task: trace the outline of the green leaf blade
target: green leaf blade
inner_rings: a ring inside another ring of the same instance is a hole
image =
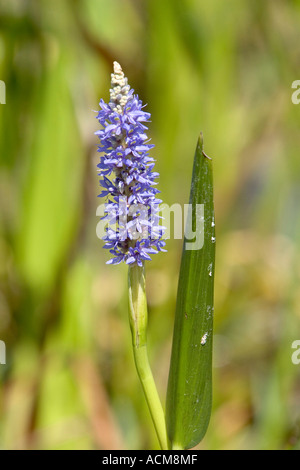
[[[198,141],[195,154],[190,197],[190,204],[193,208],[193,225],[199,222],[199,217],[195,218],[197,205],[203,208],[202,230],[204,230],[203,245],[198,249],[190,249],[189,240],[184,239],[177,297],[171,361],[168,385],[166,409],[166,417],[168,437],[173,448],[189,449],[198,444],[206,433],[210,418],[212,402],[212,355],[213,309],[214,272],[215,256],[215,232],[212,171],[212,162],[203,152],[203,141],[201,136]]]

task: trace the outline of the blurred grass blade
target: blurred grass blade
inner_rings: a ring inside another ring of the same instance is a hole
[[[212,399],[212,341],[213,319],[213,298],[215,247],[214,209],[213,198],[212,161],[203,152],[203,140],[201,135],[197,144],[195,155],[190,198],[190,204],[193,208],[193,231],[197,226],[197,237],[201,236],[201,232],[204,228],[203,246],[199,249],[190,249],[191,243],[184,240],[178,288],[172,351],[166,406],[167,432],[173,449],[188,449],[198,444],[205,434],[210,419]],[[196,220],[197,204],[204,209],[204,219]]]

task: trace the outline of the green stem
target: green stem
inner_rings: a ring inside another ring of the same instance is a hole
[[[166,431],[165,418],[163,410],[156,387],[149,363],[147,349],[147,303],[145,289],[145,282],[144,267],[135,266],[129,267],[129,316],[132,335],[133,348],[134,356],[137,372],[141,382],[146,399],[161,447],[164,451],[168,449],[168,443]]]
[[[183,446],[179,443],[177,444],[178,443],[173,443],[172,446],[172,450],[184,450]]]

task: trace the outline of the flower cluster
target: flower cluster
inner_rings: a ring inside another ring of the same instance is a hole
[[[117,264],[123,261],[130,265],[135,263],[141,267],[145,260],[151,260],[150,254],[163,250],[165,243],[162,239],[164,228],[160,225],[159,206],[161,202],[155,195],[160,192],[153,186],[157,184],[154,180],[160,175],[153,171],[154,161],[149,152],[154,146],[150,144],[145,132],[147,128],[143,123],[149,121],[150,114],[144,111],[142,103],[139,98],[130,87],[120,65],[114,61],[114,72],[111,76],[110,100],[108,104],[101,100],[100,105],[101,109],[96,117],[103,128],[96,132],[101,142],[98,150],[101,154],[98,166],[100,170],[102,191],[100,197],[108,196],[104,218],[108,223],[104,238],[105,243],[104,248],[108,249],[113,256],[107,264]]]

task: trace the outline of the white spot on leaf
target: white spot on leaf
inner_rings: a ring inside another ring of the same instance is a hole
[[[201,340],[201,344],[202,346],[206,344],[207,339],[208,335],[207,331],[202,337]]]

